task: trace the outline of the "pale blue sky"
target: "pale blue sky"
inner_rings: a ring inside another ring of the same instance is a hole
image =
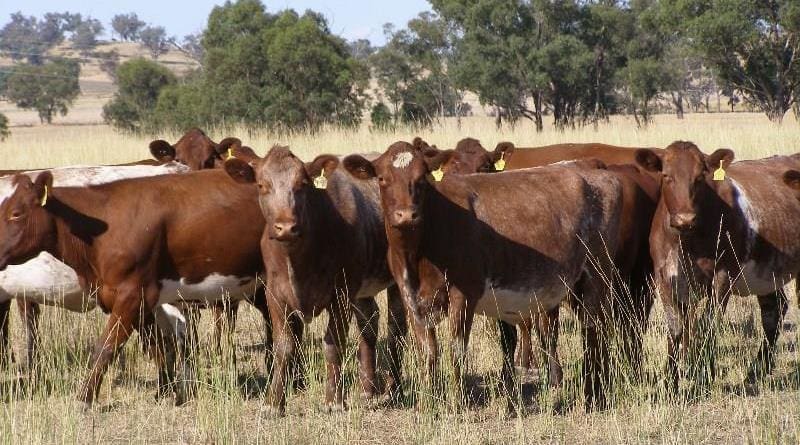
[[[140,19],[150,24],[164,26],[169,34],[179,37],[202,30],[209,14],[214,5],[223,4],[225,0],[134,0],[27,0],[23,1],[3,0],[0,3],[0,26],[8,21],[11,13],[21,10],[24,14],[40,17],[46,12],[60,12],[67,11],[91,16],[100,20],[108,30],[111,17],[118,13],[136,12]],[[320,12],[327,17],[332,31],[350,40],[357,38],[368,38],[375,44],[383,43],[382,25],[387,22],[402,26],[421,11],[430,9],[428,2],[423,0],[382,1],[374,0],[262,0],[271,12],[287,8],[292,8],[300,12],[310,9]]]

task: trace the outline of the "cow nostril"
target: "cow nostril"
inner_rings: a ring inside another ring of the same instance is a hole
[[[293,234],[295,234],[299,233],[299,226],[296,224],[294,224],[289,227],[289,232]]]
[[[417,211],[413,211],[411,214],[411,218],[412,220],[416,220],[418,217],[418,213]]]

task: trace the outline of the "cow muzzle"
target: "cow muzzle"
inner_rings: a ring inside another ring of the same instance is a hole
[[[290,221],[288,222],[278,222],[274,223],[271,229],[270,238],[279,241],[293,241],[301,236],[301,231],[299,226],[296,222]]]
[[[421,218],[418,211],[414,208],[408,208],[406,209],[396,210],[392,212],[391,217],[391,225],[395,228],[407,228],[412,227],[418,224]]]
[[[697,214],[693,212],[683,212],[681,213],[677,213],[670,216],[670,223],[671,227],[677,230],[682,231],[689,231],[693,230],[696,226],[697,218]]]

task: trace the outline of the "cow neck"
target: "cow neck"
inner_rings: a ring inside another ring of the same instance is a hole
[[[312,265],[329,260],[335,256],[328,253],[331,246],[336,246],[335,237],[340,236],[339,229],[333,220],[332,215],[336,214],[333,208],[331,199],[325,191],[313,190],[307,196],[308,201],[305,207],[305,214],[303,219],[302,236],[290,243],[281,243],[282,248],[295,268],[301,267],[307,264]]]
[[[735,209],[732,207],[733,191],[728,181],[722,182],[706,182],[706,187],[701,188],[701,194],[699,198],[701,205],[699,209],[698,220],[699,227],[704,227],[714,232],[715,237],[720,229],[720,221],[723,225],[722,230],[730,230],[733,221]]]
[[[96,201],[95,196],[101,192],[88,188],[54,188],[45,208],[55,221],[55,242],[50,253],[75,270],[76,274],[85,280],[92,282],[97,280],[95,269],[91,263],[92,247],[95,238],[107,230],[107,224],[101,220],[85,214],[75,208],[73,203],[80,202],[84,203]],[[101,208],[101,205],[96,205],[95,208]]]

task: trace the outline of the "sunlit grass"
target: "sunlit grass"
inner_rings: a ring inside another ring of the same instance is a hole
[[[757,395],[745,395],[742,383],[762,335],[756,299],[734,298],[719,329],[718,379],[697,398],[668,399],[664,393],[663,370],[666,359],[666,327],[660,303],[656,303],[645,340],[644,384],[628,380],[629,370],[617,370],[610,396],[614,408],[604,412],[584,414],[579,376],[582,351],[578,322],[570,311],[562,308],[559,350],[564,368],[564,386],[557,395],[547,389],[544,363],[534,372],[524,376],[521,403],[528,413],[516,418],[505,417],[505,399],[497,390],[501,357],[496,323],[478,316],[470,341],[466,387],[473,392],[471,406],[461,410],[450,403],[457,398],[452,387],[446,385],[442,399],[434,397],[422,382],[421,367],[410,346],[404,364],[406,402],[400,407],[375,410],[361,400],[356,368],[356,328],[353,322],[345,361],[349,411],[331,414],[322,411],[325,371],[320,345],[328,316],[322,315],[307,327],[302,352],[308,384],[304,392],[289,391],[286,418],[268,418],[263,396],[269,377],[264,361],[263,328],[259,313],[248,307],[242,307],[234,336],[237,364],[216,354],[210,317],[204,314],[200,326],[200,348],[197,359],[199,383],[195,401],[176,409],[171,398],[155,402],[156,368],[132,336],[126,347],[129,369],[122,373],[115,364],[108,371],[97,407],[87,412],[73,400],[85,373],[89,353],[106,317],[100,311],[79,315],[52,308],[43,308],[40,358],[36,381],[25,367],[25,337],[19,316],[12,310],[12,345],[17,362],[0,372],[0,443],[150,442],[191,443],[277,442],[288,443],[531,443],[535,442],[596,443],[656,442],[661,443],[800,442],[800,368],[797,297],[790,291],[790,311],[780,337],[778,361],[773,375],[764,379]],[[682,122],[671,116],[658,116],[652,128],[638,131],[630,119],[615,118],[595,132],[591,127],[558,132],[549,127],[539,135],[526,123],[498,132],[489,118],[464,119],[460,130],[454,121],[423,132],[403,131],[393,134],[332,130],[313,135],[276,136],[266,132],[208,131],[215,140],[234,134],[262,154],[274,143],[287,144],[306,161],[317,154],[381,151],[397,139],[409,140],[418,134],[441,147],[449,147],[465,135],[481,139],[488,148],[505,139],[522,146],[594,141],[633,146],[663,146],[679,138],[695,141],[706,153],[720,147],[733,148],[741,159],[800,152],[800,125],[790,115],[780,128],[755,113],[730,115],[690,115]],[[112,164],[147,158],[150,138],[120,134],[102,126],[14,128],[12,138],[0,144],[1,169],[80,164]],[[443,374],[450,372],[448,361],[449,336],[443,323],[439,330]],[[555,397],[560,397],[575,406],[564,414],[552,414]],[[386,346],[385,297],[381,294],[381,347]],[[682,394],[690,393],[692,381],[683,382]],[[177,134],[162,135],[174,143]]]

